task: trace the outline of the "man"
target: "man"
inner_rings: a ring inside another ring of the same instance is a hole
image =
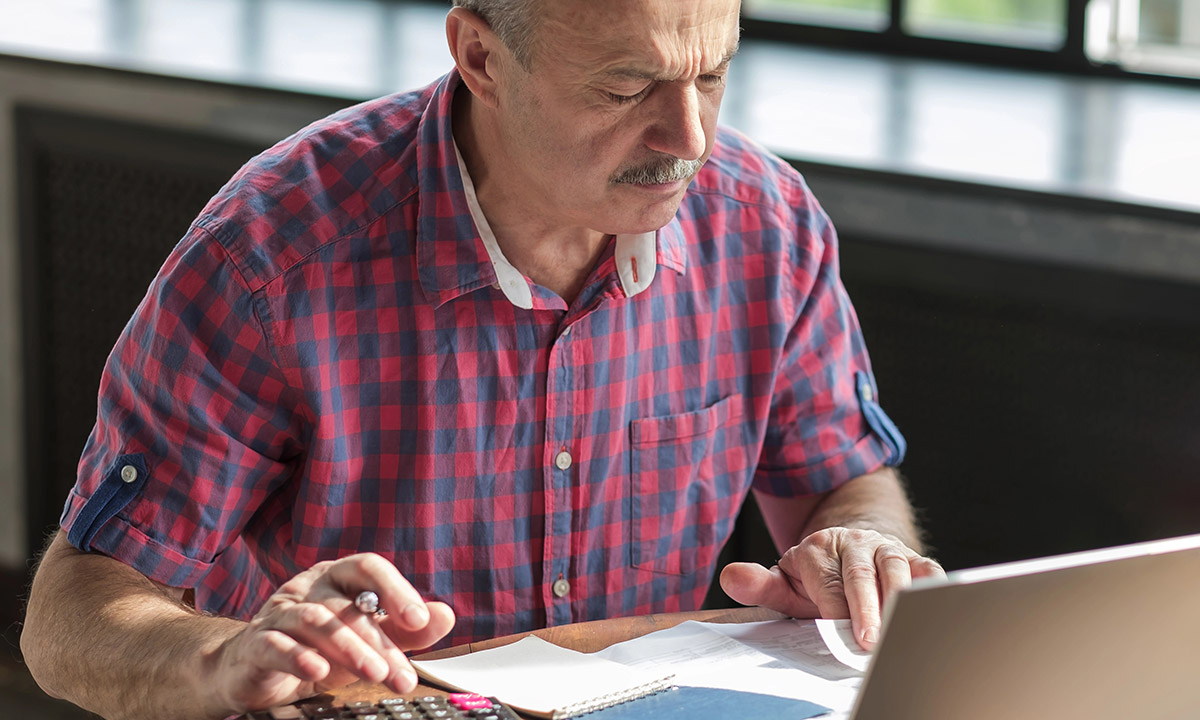
[[[450,11],[446,29],[457,69],[431,88],[350,108],[291,137],[253,161],[209,204],[167,262],[111,356],[102,381],[99,416],[56,536],[35,579],[21,648],[44,689],[109,717],[212,717],[287,702],[361,678],[405,692],[416,684],[404,651],[576,620],[698,607],[741,502],[753,488],[782,557],[776,568],[733,563],[720,578],[732,598],[800,616],[850,617],[864,647],[877,641],[881,601],[917,576],[942,572],[921,550],[907,501],[895,471],[904,443],[879,407],[856,320],[838,280],[834,231],[794,170],[715,124],[728,68],[739,42],[737,0],[474,1]],[[361,591],[376,591],[386,616],[364,614],[353,603]]]

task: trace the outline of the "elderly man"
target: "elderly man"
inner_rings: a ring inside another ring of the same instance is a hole
[[[909,506],[895,471],[904,442],[880,408],[855,316],[839,280],[834,230],[795,171],[716,122],[730,62],[738,47],[738,0],[461,0],[446,19],[455,70],[428,89],[365,103],[318,122],[252,160],[206,207],[164,266],[114,350],[102,378],[99,416],[56,536],[35,578],[21,648],[44,689],[109,717],[213,717],[291,701],[361,678],[407,692],[417,682],[404,651],[586,619],[698,607],[742,501],[753,490],[782,557],[772,569],[738,563],[723,569],[721,584],[734,599],[800,616],[849,617],[866,648],[877,640],[881,602],[916,576],[942,572],[921,553]],[[375,591],[386,616],[359,612],[353,599]]]

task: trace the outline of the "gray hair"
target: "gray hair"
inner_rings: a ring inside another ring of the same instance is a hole
[[[509,50],[520,65],[528,71],[531,67],[538,10],[538,0],[452,0],[453,7],[461,7],[474,13],[485,21]]]

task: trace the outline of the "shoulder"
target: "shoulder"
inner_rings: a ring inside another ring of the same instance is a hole
[[[815,209],[815,201],[801,174],[785,161],[734,129],[719,126],[713,152],[692,186],[691,193],[710,202],[716,201],[756,206],[771,214],[780,213],[781,219]]]
[[[389,96],[352,106],[311,124],[250,160],[205,207],[195,224],[220,243],[253,288],[262,285],[323,246],[363,228],[416,194],[418,125],[435,89],[431,86],[422,90]]]
[[[695,239],[714,238],[737,235],[743,243],[752,243],[769,252],[777,252],[793,261],[825,255],[827,243],[833,242],[833,231],[831,223],[799,172],[785,161],[735,130],[723,127],[718,130],[714,151],[690,187],[681,207],[681,220],[695,231]]]

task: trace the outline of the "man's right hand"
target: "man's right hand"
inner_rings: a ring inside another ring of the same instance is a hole
[[[456,620],[450,606],[440,602],[425,602],[391,562],[376,554],[361,554],[318,564],[283,584],[269,599],[253,620],[240,632],[226,639],[209,659],[210,677],[223,705],[239,712],[284,704],[360,680],[384,684],[397,693],[412,692],[418,679],[403,651],[428,647],[446,635]],[[385,616],[364,614],[354,606],[354,598],[365,589],[376,592]]]
[[[410,692],[417,682],[404,652],[427,647],[446,635],[455,622],[452,610],[441,602],[424,602],[391,562],[371,553],[318,564],[282,585],[251,622],[200,614],[182,602],[183,590],[154,583],[129,566],[98,553],[83,553],[71,546],[60,530],[44,555],[34,579],[20,645],[30,673],[48,694],[65,699],[112,720],[152,720],[163,717],[209,720],[298,700],[360,679],[386,683],[393,692]],[[376,592],[387,617],[367,616],[354,607],[354,598],[365,589]]]

